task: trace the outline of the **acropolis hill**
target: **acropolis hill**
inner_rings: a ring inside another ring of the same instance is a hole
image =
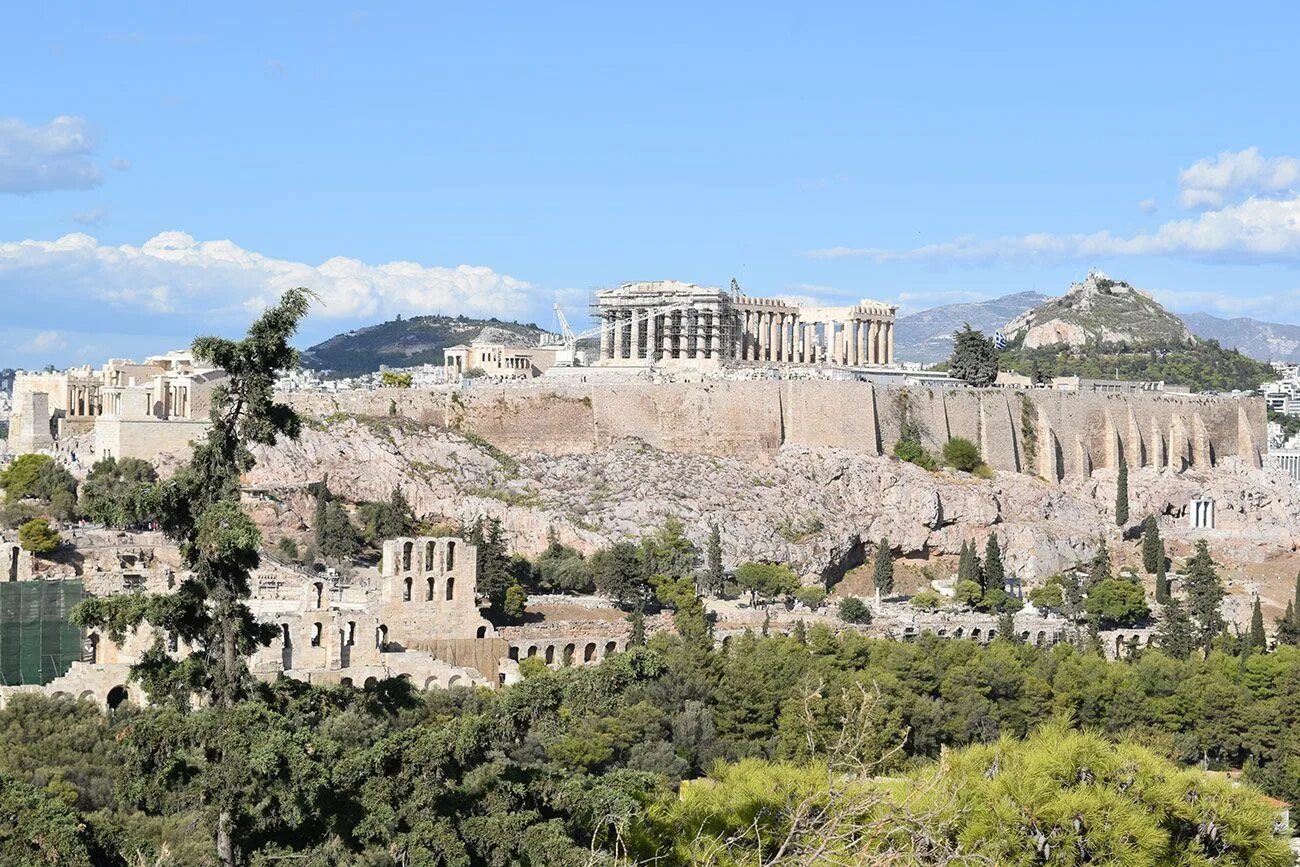
[[[926,445],[938,450],[953,436],[976,442],[985,461],[996,470],[1029,473],[1054,482],[1068,475],[1088,477],[1094,468],[1115,468],[1122,459],[1131,467],[1206,470],[1224,462],[1259,468],[1265,436],[1266,414],[1261,400],[1162,394],[1105,395],[1040,390],[960,389],[877,386],[871,383],[810,380],[718,381],[695,383],[624,382],[499,388],[481,387],[448,393],[397,389],[291,394],[291,403],[305,413],[323,418],[337,412],[377,418],[393,416],[473,434],[509,451],[534,451],[552,455],[584,453],[630,441],[666,451],[748,459],[769,457],[783,446],[841,449],[871,455],[885,454],[900,437],[900,423],[905,414],[920,424]]]

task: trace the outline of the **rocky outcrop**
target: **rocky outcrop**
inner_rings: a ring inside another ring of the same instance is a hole
[[[1022,345],[1028,349],[1051,345],[1082,346],[1090,342],[1109,343],[1191,343],[1194,339],[1186,324],[1178,317],[1164,309],[1151,295],[1125,282],[1112,279],[1099,271],[1091,271],[1083,282],[1073,284],[1062,297],[1050,300],[1013,318],[1000,332],[1010,340],[1022,339]]]
[[[465,522],[483,515],[500,517],[516,550],[532,554],[544,548],[548,529],[554,527],[564,541],[588,552],[616,540],[643,536],[672,514],[684,521],[688,533],[702,545],[715,521],[722,529],[727,562],[766,559],[795,563],[807,579],[835,575],[862,561],[865,546],[884,536],[909,557],[955,556],[964,541],[998,533],[1010,568],[1031,580],[1091,557],[1100,536],[1113,537],[1114,470],[1103,469],[1086,478],[1068,477],[1055,485],[1023,473],[1000,473],[988,482],[952,472],[931,473],[891,458],[842,450],[784,446],[769,460],[751,461],[663,451],[628,443],[587,453],[548,455],[532,452],[506,454],[490,444],[437,428],[399,420],[386,424],[346,417],[305,429],[299,441],[261,450],[247,483],[252,487],[291,488],[327,478],[333,491],[352,501],[383,499],[399,486],[419,516]],[[1249,549],[1290,547],[1300,521],[1300,499],[1293,488],[1241,462],[1226,461],[1209,473],[1134,468],[1128,480],[1134,519],[1150,513],[1160,516],[1166,535],[1177,535],[1191,497],[1205,493],[1218,501],[1220,535]],[[306,502],[284,520],[300,528]]]

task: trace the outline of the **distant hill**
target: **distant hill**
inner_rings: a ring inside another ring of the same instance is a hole
[[[1008,343],[1000,358],[1002,367],[1035,377],[1074,375],[1088,378],[1157,381],[1184,385],[1199,393],[1253,389],[1273,375],[1269,365],[1220,345],[1216,339],[1195,337],[1181,318],[1162,307],[1151,295],[1123,281],[1112,279],[1099,272],[1091,272],[1085,281],[1073,284],[1063,297],[1051,299],[1011,320],[1001,331]]]
[[[984,301],[945,305],[898,317],[895,329],[895,352],[898,360],[932,363],[948,359],[952,349],[952,333],[968,323],[975,329],[991,334],[1019,315],[1048,301],[1048,296],[1031,290]]]
[[[1217,340],[1223,347],[1237,349],[1246,355],[1261,361],[1277,361],[1300,362],[1300,326],[1265,322],[1246,317],[1226,319],[1203,313],[1188,313],[1179,315],[1197,337]]]
[[[335,376],[354,376],[379,370],[380,366],[398,367],[443,363],[443,350],[448,347],[469,342],[488,329],[501,340],[511,338],[524,345],[536,345],[547,332],[531,323],[504,322],[495,318],[484,319],[431,315],[397,319],[337,335],[304,351],[302,355],[303,366],[320,371],[328,370]]]
[[[1100,272],[1092,271],[1083,282],[1072,284],[1063,296],[1049,300],[1015,317],[1000,330],[1008,342],[1029,349],[1051,346],[1079,347],[1089,344],[1152,344],[1173,345],[1193,343],[1195,339],[1182,319],[1167,310],[1149,294],[1121,280],[1115,280]]]

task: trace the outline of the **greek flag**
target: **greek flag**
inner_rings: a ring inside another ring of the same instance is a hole
[[[994,333],[993,338],[993,344],[995,348],[1000,351],[1005,349],[1007,341],[1005,335],[999,331]]]

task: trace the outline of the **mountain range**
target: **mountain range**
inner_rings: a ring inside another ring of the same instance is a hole
[[[944,360],[951,354],[951,334],[965,323],[988,334],[1002,330],[1014,320],[1052,301],[1049,296],[1033,291],[1023,291],[983,301],[944,305],[898,317],[896,328],[896,353],[899,360],[932,363]],[[1300,326],[1266,322],[1247,317],[1225,318],[1198,312],[1174,314],[1195,337],[1216,340],[1223,348],[1237,349],[1244,355],[1262,361],[1282,361],[1300,363]]]

